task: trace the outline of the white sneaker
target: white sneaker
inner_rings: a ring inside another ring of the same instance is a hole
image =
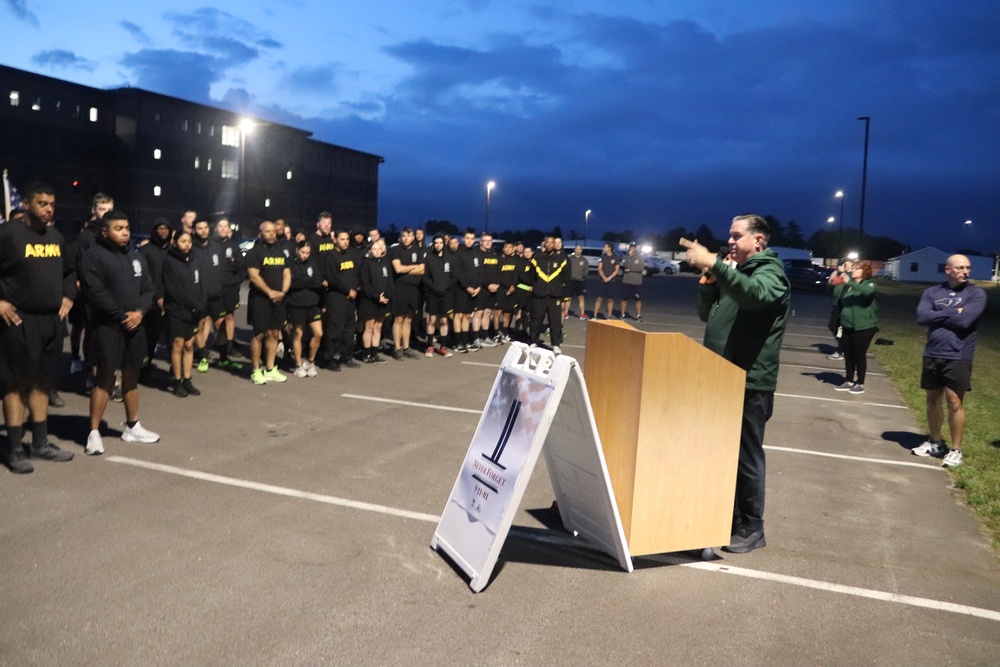
[[[827,359],[834,360],[842,360],[844,357],[842,353],[838,352],[835,352],[831,354],[826,356]]]
[[[307,377],[316,377],[318,373],[317,369],[315,365],[312,361],[303,361],[303,365],[306,367]]]
[[[911,454],[923,457],[933,457],[940,458],[944,456],[948,453],[948,449],[943,441],[936,442],[929,439],[928,440],[911,450]]]
[[[552,350],[554,354],[558,355],[562,353],[560,347],[558,346],[554,346],[553,345]]]
[[[160,435],[144,428],[138,421],[134,427],[125,426],[121,438],[124,442],[135,442],[148,444],[157,443],[160,439]]]
[[[962,451],[959,449],[952,449],[944,458],[942,464],[943,467],[955,467],[962,464],[963,458]]]
[[[308,371],[306,367],[304,362],[303,364],[297,367],[294,371],[294,375],[300,378],[304,378],[308,376]]]
[[[71,375],[75,375],[83,373],[84,367],[82,360],[72,360],[71,362],[70,371]]]
[[[89,432],[85,449],[85,453],[88,455],[100,455],[104,453],[103,441],[99,431],[100,430],[94,429]]]

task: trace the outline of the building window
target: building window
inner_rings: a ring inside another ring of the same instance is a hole
[[[293,175],[291,170],[288,170],[286,174],[286,180],[291,180]]]
[[[189,131],[189,122],[187,118],[186,118],[182,120],[181,125],[181,130],[185,132]]]
[[[223,125],[222,130],[222,144],[226,146],[239,147],[240,145],[240,134],[241,132],[239,127],[229,126]]]
[[[200,168],[200,159],[197,155],[194,159],[194,169],[196,169],[196,170]]]
[[[80,116],[81,111],[81,107],[79,104],[75,104],[77,105],[74,105],[73,118],[79,118]]]
[[[157,197],[161,196],[161,187],[158,185],[153,187],[153,195]]]
[[[919,271],[919,263],[917,262],[911,262],[910,265],[910,273],[914,273]]]
[[[209,135],[210,137],[214,137],[214,124],[213,124],[209,126]]]
[[[98,107],[90,107],[89,114],[89,118],[90,122],[98,122]]]
[[[225,179],[239,179],[238,162],[235,160],[227,160],[223,159],[221,165],[221,177]]]
[[[265,208],[270,207],[271,200],[269,199],[271,198],[266,198],[264,204]]]
[[[162,156],[161,150],[157,148],[158,149],[154,149],[153,154],[153,158],[156,160],[160,160]]]
[[[155,112],[154,113],[154,122],[158,122],[157,123],[161,121],[161,112],[157,111]]]
[[[36,95],[33,102],[31,107],[32,111],[39,111],[41,108],[41,97]]]
[[[197,134],[201,134],[202,130],[202,125],[200,121],[195,122],[195,130]]]
[[[53,101],[54,108],[57,113],[61,111],[61,99],[56,97]]]
[[[20,98],[19,91],[11,90],[9,95],[10,105],[14,107],[19,106]]]
[[[208,157],[206,165],[206,170],[211,172],[212,168],[212,159]]]

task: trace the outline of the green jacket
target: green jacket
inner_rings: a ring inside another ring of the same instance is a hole
[[[785,330],[790,297],[790,286],[781,261],[772,250],[766,249],[751,257],[741,266],[733,268],[718,258],[711,271],[717,283],[701,285],[697,313],[706,324],[704,345],[746,371],[746,389],[774,392],[776,388],[780,350]]]
[[[875,283],[869,279],[856,282],[852,278],[843,287],[839,299],[841,325],[846,329],[859,331],[877,327],[878,323],[875,298],[876,288]]]

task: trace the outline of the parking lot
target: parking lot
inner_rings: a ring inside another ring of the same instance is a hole
[[[87,398],[73,392],[49,420],[54,441],[78,454],[70,464],[38,463],[32,476],[4,475],[0,485],[3,518],[0,524],[0,663],[11,665],[642,665],[687,664],[774,665],[996,665],[1000,659],[1000,568],[973,514],[962,505],[939,461],[908,454],[923,439],[891,383],[873,362],[863,397],[832,391],[840,377],[825,326],[829,303],[823,294],[797,293],[784,345],[775,413],[768,427],[767,547],[742,556],[722,553],[710,563],[689,552],[636,558],[633,574],[623,573],[614,560],[567,534],[547,512],[553,495],[540,458],[490,585],[479,595],[429,543],[483,408],[505,348],[440,358],[403,361],[261,386],[215,369],[194,379],[204,395],[180,399],[158,389],[141,390],[141,422],[164,437],[155,445],[128,444],[106,435],[104,457],[84,457]],[[700,341],[703,328],[695,314],[696,277],[676,274],[646,279],[643,330],[677,331]],[[584,360],[585,322],[570,318],[563,353]],[[120,431],[121,405],[111,405],[105,434]]]

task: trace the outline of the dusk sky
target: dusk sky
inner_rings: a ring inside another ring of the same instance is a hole
[[[401,0],[362,2],[221,0],[210,6],[186,0],[83,3],[48,0],[0,0],[4,31],[3,64],[103,89],[129,85],[311,130],[318,139],[386,157],[380,172],[380,224],[403,226],[439,218],[482,229],[488,180],[497,182],[490,201],[490,229],[560,227],[582,233],[584,210],[591,209],[590,236],[628,228],[647,233],[707,224],[721,236],[735,213],[756,212],[799,222],[808,236],[840,213],[835,191],[845,191],[845,228],[858,226],[865,124],[856,118],[871,117],[865,232],[922,246],[1000,251],[1000,2],[989,0],[695,1],[597,0]]]

